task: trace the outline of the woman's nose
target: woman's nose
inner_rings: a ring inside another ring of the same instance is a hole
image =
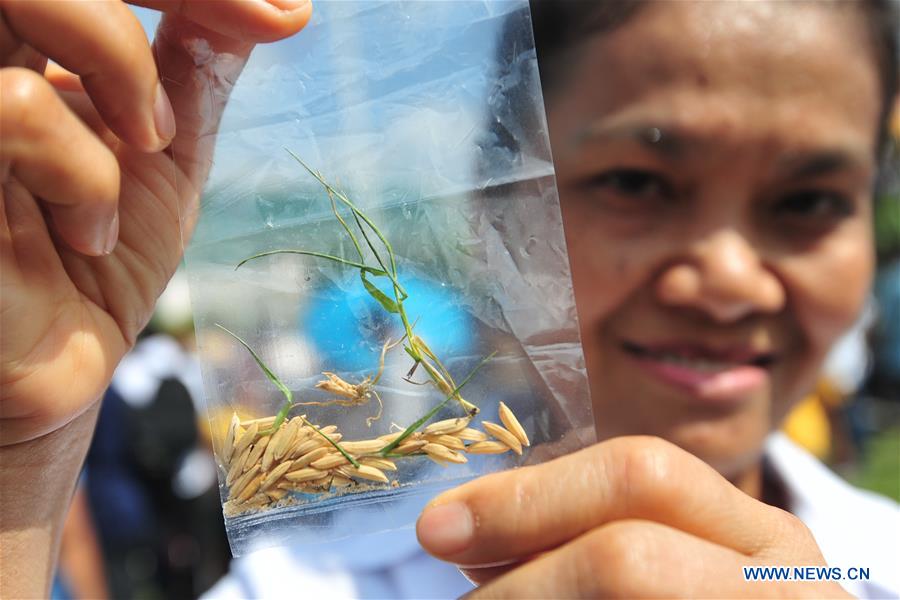
[[[667,266],[658,279],[656,287],[657,298],[666,305],[697,309],[705,313],[717,322],[734,322],[754,313],[775,313],[782,309],[786,300],[784,288],[780,280],[761,260],[756,250],[741,234],[732,230],[720,230],[691,245],[685,253]]]

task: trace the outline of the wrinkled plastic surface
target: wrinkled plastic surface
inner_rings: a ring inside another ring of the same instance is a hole
[[[236,556],[259,544],[325,540],[412,525],[423,504],[439,490],[489,472],[541,460],[591,441],[575,437],[592,428],[588,391],[526,0],[436,1],[317,1],[310,26],[294,38],[257,48],[234,89],[216,143],[215,161],[202,201],[200,217],[186,256],[208,407],[220,463],[223,439],[233,410],[244,416],[273,416],[284,400],[245,350],[214,325],[219,323],[244,337],[300,400],[325,400],[329,396],[314,387],[324,371],[334,371],[350,382],[375,373],[382,342],[402,336],[402,327],[363,289],[357,270],[309,256],[279,255],[255,260],[236,270],[237,262],[259,252],[287,248],[325,252],[352,259],[354,249],[336,221],[323,188],[285,151],[295,153],[353,199],[394,244],[400,281],[410,294],[406,306],[416,330],[459,381],[488,353],[497,352],[464,389],[463,395],[482,409],[478,418],[496,422],[500,400],[511,406],[533,441],[525,455],[471,455],[467,464],[442,466],[423,458],[404,459],[392,477],[400,486],[339,495],[294,497],[289,505],[258,513],[226,517],[226,527]],[[338,424],[346,439],[367,439],[389,432],[392,423],[408,426],[444,397],[434,389],[402,381],[413,362],[401,349],[389,353],[379,387],[385,414],[369,428],[365,419],[377,410],[373,402],[359,407],[304,407],[303,412],[318,425]],[[437,418],[460,415],[459,405],[450,402]]]

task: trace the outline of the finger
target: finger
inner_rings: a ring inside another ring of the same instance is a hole
[[[45,78],[59,91],[64,91],[86,93],[86,92],[79,76],[67,70],[55,63],[48,63],[43,73]]]
[[[472,567],[460,567],[459,570],[469,581],[478,586],[484,585],[520,567],[531,559],[515,560],[496,565]]]
[[[69,1],[49,0],[0,0],[0,8],[7,26],[21,40],[81,77],[85,88],[109,127],[124,141],[146,151],[156,151],[166,147],[175,133],[171,107],[163,89],[159,84],[155,65],[146,36],[137,18],[120,0]]]
[[[223,36],[236,40],[259,43],[273,41],[284,38],[302,29],[308,21],[312,13],[312,3],[308,0],[220,0],[216,3],[205,0],[128,0],[133,4],[151,8],[182,17]]]
[[[14,66],[28,68],[38,72],[42,72],[47,63],[46,58],[30,46],[18,38],[9,27],[3,17],[2,9],[0,11],[0,64],[4,67]]]
[[[45,70],[44,76],[68,107],[114,154],[122,143],[119,139],[107,126],[91,100],[87,95],[78,76],[52,63]]]
[[[791,515],[758,502],[735,488],[704,462],[663,440],[645,437],[618,438],[550,462],[487,476],[440,495],[425,509],[417,525],[418,538],[426,550],[439,557],[463,565],[476,565],[512,559],[550,549],[608,522],[629,518],[653,520],[751,555],[771,544],[771,532],[783,530]]]
[[[156,35],[153,46],[161,76],[174,108],[179,137],[171,149],[176,162],[187,177],[189,186],[200,189],[211,164],[215,134],[230,93],[256,41],[250,34],[235,38],[216,32],[176,14],[167,13],[163,18]],[[223,19],[243,15],[246,19],[246,26],[249,32],[259,27],[259,21],[275,22],[268,27],[276,29],[279,35],[290,35],[303,27],[308,19],[308,10],[301,19],[293,13],[279,12],[273,16],[265,12],[263,18],[248,7],[263,4],[261,0],[250,2],[198,2],[200,6],[191,9],[208,16],[214,7],[218,7],[222,13],[217,17]]]
[[[0,128],[3,132],[3,142],[0,146],[0,161],[8,171],[8,176],[17,179],[33,194],[44,200],[59,236],[75,250],[88,255],[100,255],[110,253],[118,235],[117,203],[119,192],[119,165],[111,152],[66,106],[49,83],[35,72],[21,68],[0,69]]]
[[[751,590],[753,597],[766,597],[771,588],[761,586],[748,591],[741,566],[752,562],[740,554],[684,532],[651,521],[619,521],[591,531],[563,546],[518,568],[471,593],[467,598],[589,598],[622,597],[626,598],[667,597],[746,597]]]

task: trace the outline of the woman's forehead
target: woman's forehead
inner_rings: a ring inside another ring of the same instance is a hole
[[[740,139],[743,129],[763,139],[774,131],[789,129],[797,140],[807,139],[810,145],[830,144],[852,148],[870,155],[877,133],[880,103],[877,65],[865,41],[866,30],[857,10],[838,9],[809,3],[732,2],[665,2],[653,4],[616,30],[589,41],[574,53],[575,66],[551,102],[551,109],[564,108],[562,120],[570,122],[566,137],[576,137],[603,125],[604,119],[614,120],[617,129],[657,126],[686,130],[703,127],[710,138],[727,133]]]

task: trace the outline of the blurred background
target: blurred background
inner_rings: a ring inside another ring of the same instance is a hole
[[[224,529],[209,424],[204,406],[187,280],[180,270],[158,302],[156,314],[133,351],[123,360],[104,399],[98,426],[64,532],[54,598],[192,598],[210,588],[228,569],[230,555]],[[817,386],[794,410],[784,424],[785,432],[850,482],[900,501],[900,142],[900,112],[891,124],[894,142],[888,171],[883,174],[876,205],[877,277],[867,309],[828,360]],[[149,33],[155,28],[156,15],[150,11],[136,10]]]

